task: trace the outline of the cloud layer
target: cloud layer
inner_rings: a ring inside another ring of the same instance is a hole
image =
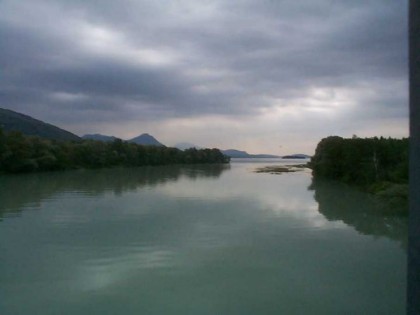
[[[328,0],[306,1],[180,1],[99,1],[2,0],[0,4],[0,106],[25,113],[66,128],[78,134],[97,132],[129,138],[143,132],[150,132],[167,144],[184,141],[210,146],[229,147],[282,154],[297,150],[311,152],[319,139],[330,134],[370,136],[374,135],[407,136],[408,122],[407,59],[407,1],[334,1]],[[277,152],[280,145],[289,152]]]

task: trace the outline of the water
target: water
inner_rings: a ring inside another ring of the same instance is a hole
[[[334,183],[313,183],[309,172],[276,175],[252,172],[257,167],[285,162],[277,160],[234,160],[230,166],[166,167],[68,172],[0,177],[0,315],[39,314],[213,314],[290,314],[391,314],[404,314],[405,301],[406,245],[407,219],[382,213],[379,206],[368,196]]]

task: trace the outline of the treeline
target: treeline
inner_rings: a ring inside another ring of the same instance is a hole
[[[322,177],[339,180],[348,183],[371,189],[388,183],[403,184],[408,184],[409,154],[408,155],[409,146],[409,139],[376,138],[359,138],[355,136],[349,139],[336,136],[331,136],[321,140],[316,149],[315,154],[312,158],[310,163],[314,177]]]
[[[14,173],[61,170],[85,168],[103,168],[119,166],[133,167],[151,165],[188,164],[229,163],[229,159],[217,149],[189,149],[184,151],[174,148],[150,146],[146,146],[125,142],[119,139],[112,142],[103,142],[90,140],[78,141],[57,141],[25,136],[19,132],[3,132],[0,128],[0,173]]]

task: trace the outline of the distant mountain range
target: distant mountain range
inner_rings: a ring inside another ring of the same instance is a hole
[[[0,128],[7,132],[14,131],[18,131],[29,136],[36,136],[47,139],[66,141],[81,141],[82,139],[86,139],[109,142],[119,138],[98,134],[85,134],[82,138],[72,133],[55,126],[36,119],[32,117],[10,110],[0,108]],[[143,145],[165,146],[158,141],[152,136],[148,134],[143,134],[127,141]]]
[[[125,141],[135,143],[140,145],[161,146],[165,146],[157,140],[152,136],[146,133],[144,133],[134,138],[127,140],[123,140]],[[87,134],[82,137],[83,139],[87,139],[106,142],[111,142],[119,138],[113,136],[109,136],[100,134]]]
[[[220,150],[223,154],[232,158],[279,158],[281,157],[276,155],[262,154],[250,154],[245,151],[242,151],[234,149],[230,149],[226,150]],[[196,145],[191,143],[186,142],[182,142],[175,145],[175,147],[181,150],[185,150],[191,148],[201,149],[202,147]]]
[[[297,154],[287,155],[282,157],[282,156],[267,154],[250,154],[245,151],[238,150],[234,149],[230,149],[226,150],[220,150],[223,154],[232,158],[273,158],[296,159],[303,159],[310,158],[310,156],[309,155],[301,154]],[[185,150],[191,148],[201,149],[202,147],[199,146],[191,143],[186,142],[182,142],[175,145],[175,147],[181,150]]]
[[[140,145],[161,146],[165,146],[157,140],[152,136],[146,133],[144,133],[134,138],[124,141],[135,143]],[[100,134],[87,134],[82,137],[83,139],[87,139],[106,142],[111,142],[119,138],[113,136],[109,136]]]
[[[250,154],[245,151],[243,151],[232,149],[228,149],[230,150],[221,150],[223,154],[224,154],[232,158],[272,158],[293,159],[306,159],[311,158],[311,156],[304,154],[295,154],[282,156],[266,154]]]
[[[33,136],[38,136],[44,138],[53,140],[70,141],[79,141],[82,139],[74,134],[50,124],[41,121],[20,113],[11,110],[5,109],[0,108],[0,127],[5,131],[18,131],[26,135]]]
[[[41,121],[26,115],[6,109],[0,108],[0,127],[5,131],[19,131],[25,135],[36,136],[43,138],[55,140],[69,141],[80,141],[83,139],[87,139],[107,142],[114,141],[117,137],[98,134],[86,134],[81,138],[72,133],[50,124]],[[232,158],[280,158],[281,156],[266,154],[250,154],[245,151],[242,151],[234,149],[229,149],[227,150],[221,150],[222,153]],[[126,141],[142,145],[161,146],[166,146],[149,134],[145,133]],[[186,142],[181,142],[174,146],[181,150],[192,148],[201,149],[202,147]],[[310,158],[310,156],[303,154],[293,154],[291,155],[283,156],[284,159],[301,159]]]
[[[262,154],[250,154],[245,151],[242,151],[233,149],[230,149],[226,150],[222,150],[222,153],[232,158],[279,158],[281,157],[276,155]]]

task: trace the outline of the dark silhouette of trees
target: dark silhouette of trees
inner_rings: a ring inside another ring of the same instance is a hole
[[[86,168],[104,168],[120,166],[134,167],[138,166],[178,164],[204,164],[229,163],[229,158],[221,153],[219,149],[191,149],[184,151],[174,148],[151,146],[145,146],[127,142],[117,139],[112,142],[104,142],[91,140],[77,141],[63,141],[49,140],[36,137],[25,136],[18,132],[5,132],[0,129],[0,173],[15,173]]]
[[[368,138],[360,138],[354,136],[350,139],[343,138],[336,136],[331,136],[321,140],[316,149],[315,155],[312,158],[310,164],[313,170],[314,177],[324,177],[339,180],[350,184],[354,184],[365,187],[387,183],[395,183],[404,184],[408,183],[408,138],[396,139],[380,137]]]

